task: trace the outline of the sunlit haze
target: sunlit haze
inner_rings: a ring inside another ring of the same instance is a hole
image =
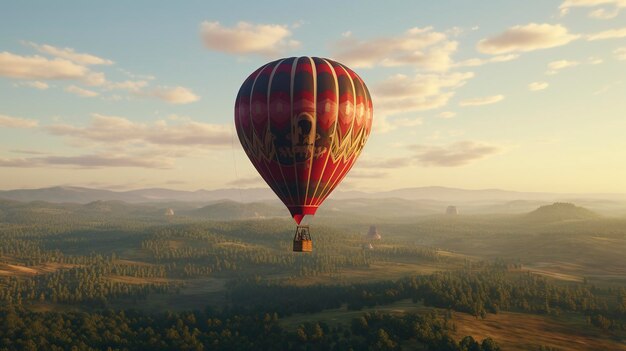
[[[234,136],[233,107],[238,88],[250,73],[270,60],[291,56],[316,56],[334,59],[354,69],[369,87],[374,103],[374,127],[363,154],[338,190],[378,191],[405,187],[442,186],[473,189],[494,188],[522,191],[626,193],[626,98],[626,2],[618,0],[549,0],[543,1],[435,1],[349,2],[237,1],[189,2],[184,3],[144,1],[122,2],[35,1],[5,2],[0,15],[0,189],[31,188],[65,185],[119,190],[158,187],[186,190],[265,186]]]

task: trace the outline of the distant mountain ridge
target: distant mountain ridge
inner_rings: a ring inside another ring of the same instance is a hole
[[[174,201],[131,203],[119,200],[99,200],[83,204],[66,202],[24,201],[9,200],[0,198],[0,224],[4,221],[18,221],[36,220],[43,221],[58,220],[66,216],[79,216],[96,220],[102,220],[106,218],[130,218],[147,220],[151,218],[161,220],[168,218],[168,214],[177,218],[193,218],[215,220],[229,220],[275,218],[289,219],[289,212],[278,200],[251,202],[244,203],[231,200],[218,200],[207,203]],[[546,223],[575,220],[586,220],[600,218],[598,214],[624,216],[626,212],[626,208],[623,203],[613,202],[613,208],[597,206],[597,202],[591,201],[578,205],[592,206],[588,209],[569,203],[550,203],[521,200],[509,202],[488,202],[464,203],[458,206],[460,215],[520,215],[519,219],[526,219],[533,223]],[[370,199],[330,199],[319,209],[318,214],[321,219],[344,218],[360,219],[367,222],[375,221],[379,219],[404,219],[425,216],[444,216],[448,202],[429,200],[408,200],[396,198]]]
[[[32,201],[44,201],[58,203],[88,203],[100,200],[105,201],[117,200],[132,203],[157,202],[192,202],[207,203],[222,200],[230,200],[243,203],[276,200],[276,195],[268,188],[251,188],[241,189],[235,188],[189,191],[160,188],[151,188],[123,191],[118,191],[80,187],[62,186],[37,189],[21,189],[0,191],[0,198],[27,202]],[[547,202],[563,201],[572,202],[583,200],[626,201],[626,194],[567,194],[536,192],[521,192],[493,189],[472,190],[434,186],[426,187],[407,188],[376,192],[354,191],[335,191],[329,199],[343,200],[348,199],[385,199],[394,198],[413,201],[418,200],[428,200],[453,203],[468,202],[542,201]]]
[[[44,201],[56,203],[88,203],[96,201],[122,201],[130,203],[157,202],[169,202],[173,201],[188,202],[209,202],[227,199],[242,202],[252,202],[271,199],[276,196],[268,189],[257,188],[253,189],[227,189],[187,191],[158,188],[151,188],[123,191],[118,191],[80,187],[61,186],[47,188],[33,189],[21,189],[0,191],[0,198],[27,202],[32,201]]]

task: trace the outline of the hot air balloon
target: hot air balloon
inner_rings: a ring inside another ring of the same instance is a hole
[[[290,57],[268,63],[254,71],[243,83],[236,98],[234,111],[236,131],[245,152],[258,172],[289,210],[298,226],[294,238],[294,251],[313,251],[308,226],[300,226],[305,215],[314,215],[317,209],[347,174],[360,154],[370,134],[373,114],[372,102],[368,89],[360,77],[349,68],[333,60],[314,57]]]

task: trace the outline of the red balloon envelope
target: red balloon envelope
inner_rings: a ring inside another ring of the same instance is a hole
[[[235,102],[235,125],[240,142],[252,163],[266,182],[288,208],[298,225],[305,215],[313,215],[321,204],[342,180],[351,168],[361,152],[371,131],[373,110],[371,97],[365,84],[357,74],[342,64],[328,59],[313,57],[291,57],[269,63],[256,70],[242,84]]]

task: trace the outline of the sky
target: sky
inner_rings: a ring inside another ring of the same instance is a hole
[[[26,0],[5,3],[0,14],[0,189],[80,186],[118,190],[157,187],[186,190],[264,186],[233,133],[233,104],[240,85],[249,74],[270,60],[293,56],[316,56],[334,59],[357,71],[369,88],[374,104],[374,129],[360,159],[338,189],[374,191],[406,187],[441,186],[475,189],[494,188],[523,191],[626,193],[626,0],[432,1],[350,1],[186,1],[176,2],[156,1],[58,2]]]

